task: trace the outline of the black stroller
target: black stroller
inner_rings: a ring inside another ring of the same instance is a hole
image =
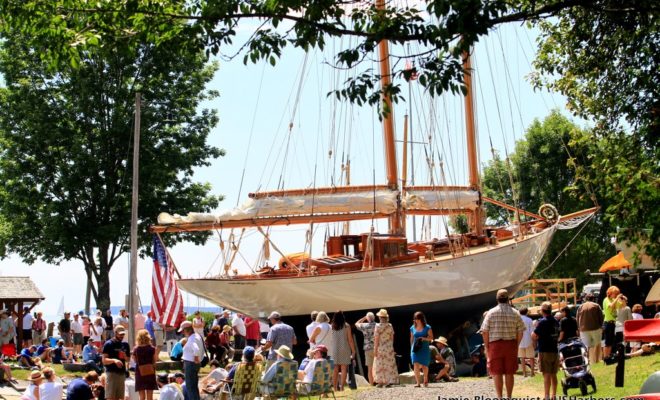
[[[582,396],[588,395],[588,385],[592,386],[595,393],[596,391],[596,384],[595,379],[590,371],[590,366],[587,348],[579,338],[571,338],[568,342],[560,343],[558,348],[560,356],[561,369],[564,371],[564,377],[561,381],[564,396],[568,396],[568,390],[574,388],[579,388]]]

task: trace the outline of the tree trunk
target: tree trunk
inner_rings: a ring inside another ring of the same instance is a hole
[[[96,300],[97,308],[104,311],[110,309],[111,302],[110,299],[110,292],[109,271],[109,267],[107,271],[100,271],[96,277],[98,294]]]
[[[84,258],[83,260],[88,278],[88,282],[92,283],[92,293],[96,302],[97,309],[104,311],[109,309],[111,304],[110,293],[110,286],[109,275],[112,264],[108,262],[108,256],[107,252],[109,247],[108,245],[103,245],[98,248],[97,257],[94,254],[94,248],[90,246],[84,249]],[[96,281],[96,285],[94,287],[94,281]]]

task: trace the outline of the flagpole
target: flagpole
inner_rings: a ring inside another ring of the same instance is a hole
[[[141,108],[141,94],[138,92],[135,99],[135,115],[134,132],[133,155],[133,175],[131,213],[131,236],[130,240],[131,248],[129,282],[128,311],[129,315],[129,324],[128,341],[130,347],[135,344],[136,331],[135,333],[135,299],[137,279],[137,237],[138,233],[137,229],[138,209],[139,168],[140,127]]]

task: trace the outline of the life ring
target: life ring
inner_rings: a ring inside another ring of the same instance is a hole
[[[544,219],[553,224],[557,222],[559,218],[559,214],[557,210],[553,205],[549,204],[544,204],[542,205],[541,205],[538,212]]]

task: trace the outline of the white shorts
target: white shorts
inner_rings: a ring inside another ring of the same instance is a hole
[[[518,350],[518,357],[521,358],[525,358],[529,359],[531,358],[535,358],[535,350],[533,346],[534,345],[531,345],[525,348],[519,347]]]
[[[584,331],[580,332],[580,338],[584,344],[588,348],[593,348],[601,344],[602,334],[602,329],[598,329],[590,331]]]

